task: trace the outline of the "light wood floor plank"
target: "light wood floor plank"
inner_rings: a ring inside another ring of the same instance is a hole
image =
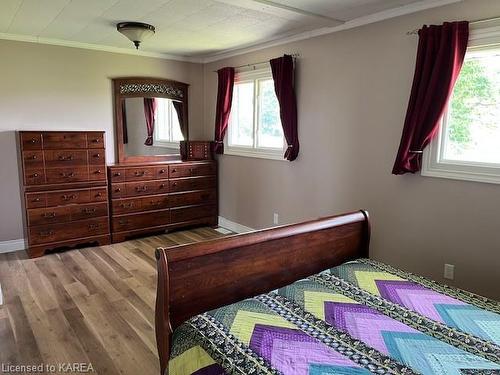
[[[35,259],[28,259],[25,252],[0,254],[0,283],[3,291],[4,305],[0,306],[0,363],[15,365],[32,364],[91,363],[95,374],[108,375],[158,375],[159,369],[154,331],[154,309],[156,293],[156,263],[154,252],[157,247],[168,247],[226,236],[210,228],[199,228],[192,230],[145,238],[106,246],[73,250],[63,253],[51,254]]]

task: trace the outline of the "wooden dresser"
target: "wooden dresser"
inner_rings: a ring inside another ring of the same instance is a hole
[[[43,255],[46,251],[81,245],[95,244],[101,245],[110,243],[106,168],[105,161],[105,145],[103,132],[33,132],[19,131],[18,135],[19,163],[21,169],[20,176],[23,199],[23,214],[25,233],[28,243],[28,253],[31,258]]]
[[[216,226],[218,221],[217,170],[216,161],[185,162],[177,161],[159,162],[147,164],[120,164],[108,167],[110,185],[111,209],[112,214],[111,219],[112,242],[120,242],[126,239],[144,235],[162,232],[167,230],[199,225],[205,225]]]

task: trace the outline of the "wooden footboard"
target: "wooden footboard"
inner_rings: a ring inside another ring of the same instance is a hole
[[[369,216],[365,210],[357,212],[296,224],[267,229],[203,242],[168,248],[158,248],[156,252],[158,263],[158,284],[156,304],[156,336],[162,374],[167,366],[170,353],[171,336],[174,329],[188,319],[198,314],[254,296],[289,284],[347,261],[361,257],[368,257],[370,234]]]

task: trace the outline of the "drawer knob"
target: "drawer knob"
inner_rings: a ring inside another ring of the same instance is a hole
[[[101,169],[97,170],[93,173],[97,174],[101,174],[103,172],[100,170]]]
[[[66,157],[62,155],[60,155],[58,159],[61,161],[69,161],[73,160],[73,155],[70,155]]]
[[[98,153],[96,154],[94,154],[93,157],[99,159],[100,158],[100,154]]]
[[[56,217],[56,212],[48,212],[44,214],[43,217],[46,218],[52,218]]]
[[[91,214],[96,212],[96,208],[86,208],[83,210],[85,214]]]
[[[147,186],[141,186],[143,187],[138,186],[135,188],[137,192],[138,192],[145,191],[143,192],[147,191]]]
[[[39,141],[35,138],[33,138],[29,141],[32,143],[36,143]]]
[[[98,229],[100,225],[98,224],[92,223],[94,224],[89,224],[88,226],[89,230],[94,230]]]
[[[165,169],[161,169],[160,172],[162,174],[166,172],[166,170]]]
[[[94,143],[100,143],[100,138],[95,138],[91,141]]]
[[[36,160],[37,159],[37,155],[33,155],[29,158],[32,160]]]
[[[120,172],[116,172],[115,171],[114,176],[117,177],[121,176],[121,173]]]
[[[68,173],[62,172],[59,174],[64,178],[70,178],[75,176],[75,173],[73,172]]]
[[[172,171],[174,173],[178,171],[174,168]]]
[[[34,197],[33,202],[39,202],[42,200],[39,198],[35,198]]]
[[[117,188],[116,187],[115,192],[120,192],[121,190],[121,188]]]
[[[43,231],[39,232],[39,235],[42,237],[47,237],[53,235],[54,233],[54,232],[50,230],[48,231]]]
[[[64,195],[63,194],[62,199],[66,201],[74,199],[78,198],[76,197],[78,196],[74,194],[72,195]]]
[[[132,208],[133,206],[133,202],[129,202],[131,203],[122,203],[120,206],[123,208]]]
[[[38,173],[35,173],[31,176],[35,178],[39,177],[39,174]]]
[[[102,195],[101,191],[100,193],[99,191],[96,195],[96,197],[101,197]]]
[[[179,184],[176,182],[175,182],[171,185],[176,186]]]
[[[144,171],[136,171],[135,174],[135,176],[143,176],[147,173]]]

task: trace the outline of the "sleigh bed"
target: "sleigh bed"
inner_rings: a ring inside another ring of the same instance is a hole
[[[162,374],[178,375],[253,374],[423,374],[500,374],[500,305],[495,301],[437,283],[369,259],[370,224],[367,212],[361,211],[337,216],[177,247],[157,249],[158,271],[158,286],[156,308],[156,335]]]

